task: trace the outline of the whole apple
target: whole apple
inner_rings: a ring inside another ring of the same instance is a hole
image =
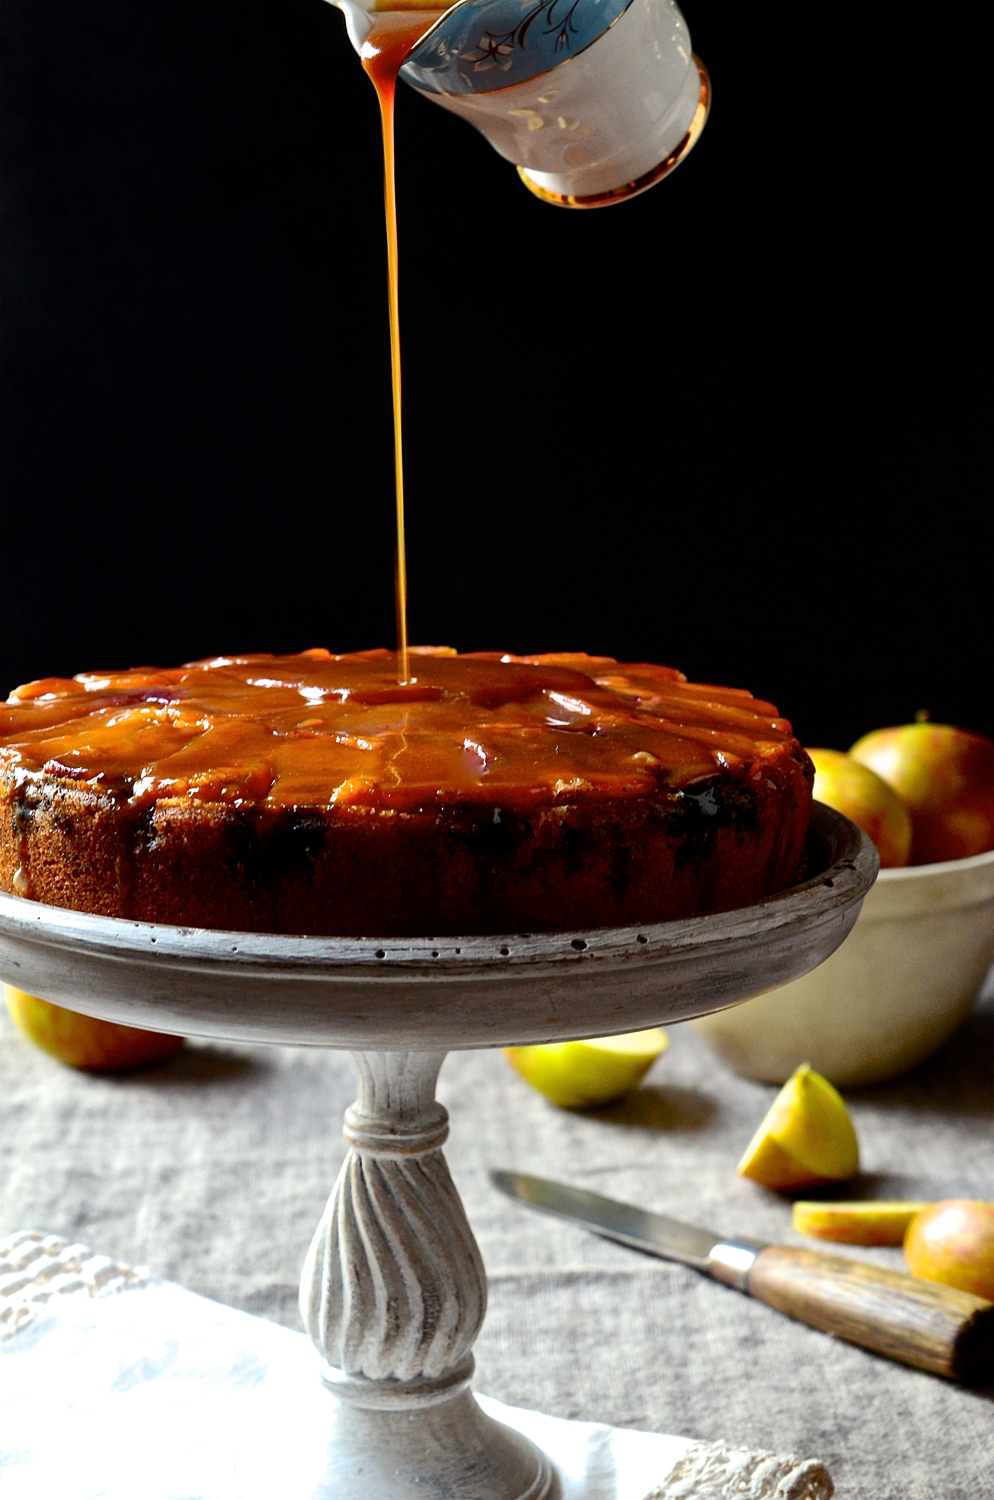
[[[922,722],[875,731],[858,740],[848,754],[875,772],[896,791],[909,810],[913,831],[910,864],[917,865],[968,857],[994,848],[994,742],[982,735],[947,725]]]
[[[941,1282],[994,1301],[994,1203],[975,1200],[944,1200],[927,1207],[910,1222],[904,1241],[904,1254],[913,1275]]]
[[[826,749],[807,749],[815,768],[813,794],[816,799],[842,813],[867,833],[877,846],[882,868],[899,867],[908,864],[912,843],[912,823],[910,814],[898,794],[875,772],[843,752]]]
[[[139,1029],[78,1014],[8,985],[4,985],[6,1004],[15,1024],[34,1043],[66,1064],[83,1071],[102,1072],[126,1071],[166,1060],[176,1054],[183,1046],[183,1038]]]

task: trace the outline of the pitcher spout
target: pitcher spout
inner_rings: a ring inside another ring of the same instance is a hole
[[[372,27],[372,13],[375,4],[375,0],[342,0],[329,0],[343,12],[348,36],[358,54]]]
[[[392,12],[433,12],[438,16],[447,9],[446,5],[435,0],[394,0],[394,4],[387,0],[337,0],[328,0],[343,12],[349,37],[356,52],[360,52],[372,28],[377,13]]]

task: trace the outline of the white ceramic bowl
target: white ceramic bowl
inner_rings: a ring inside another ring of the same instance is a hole
[[[859,1086],[883,1081],[915,1067],[942,1045],[966,1017],[994,955],[994,850],[970,858],[916,867],[883,870],[866,897],[855,927],[841,947],[817,969],[777,990],[693,1022],[722,1059],[738,1073],[764,1082],[781,1083],[804,1061],[838,1086]]]

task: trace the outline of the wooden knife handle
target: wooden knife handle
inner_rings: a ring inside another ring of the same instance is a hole
[[[843,1257],[795,1247],[769,1246],[760,1251],[748,1273],[749,1294],[793,1318],[898,1361],[965,1382],[977,1382],[994,1372],[994,1303],[948,1286]]]

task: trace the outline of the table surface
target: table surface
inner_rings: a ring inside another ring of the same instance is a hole
[[[775,1091],[725,1070],[691,1027],[671,1028],[670,1047],[639,1091],[619,1106],[582,1115],[557,1110],[519,1080],[499,1052],[452,1054],[443,1068],[439,1092],[453,1119],[448,1155],[491,1277],[490,1309],[477,1349],[478,1389],[505,1401],[551,1413],[819,1457],[829,1462],[842,1500],[984,1500],[990,1495],[994,1389],[968,1391],[830,1339],[679,1266],[644,1257],[508,1203],[489,1185],[487,1169],[502,1167],[562,1178],[728,1233],[796,1244],[787,1201],[735,1176],[734,1165]],[[194,1043],[163,1067],[116,1078],[76,1074],[30,1046],[1,1014],[0,1039],[0,1234],[31,1227],[67,1236],[234,1306],[298,1328],[297,1281],[303,1256],[343,1156],[340,1117],[355,1093],[348,1057],[331,1051]],[[847,1095],[862,1147],[864,1174],[845,1195],[901,1198],[994,1197],[994,974],[973,1014],[945,1050],[905,1080]],[[844,1251],[900,1267],[899,1250]]]

